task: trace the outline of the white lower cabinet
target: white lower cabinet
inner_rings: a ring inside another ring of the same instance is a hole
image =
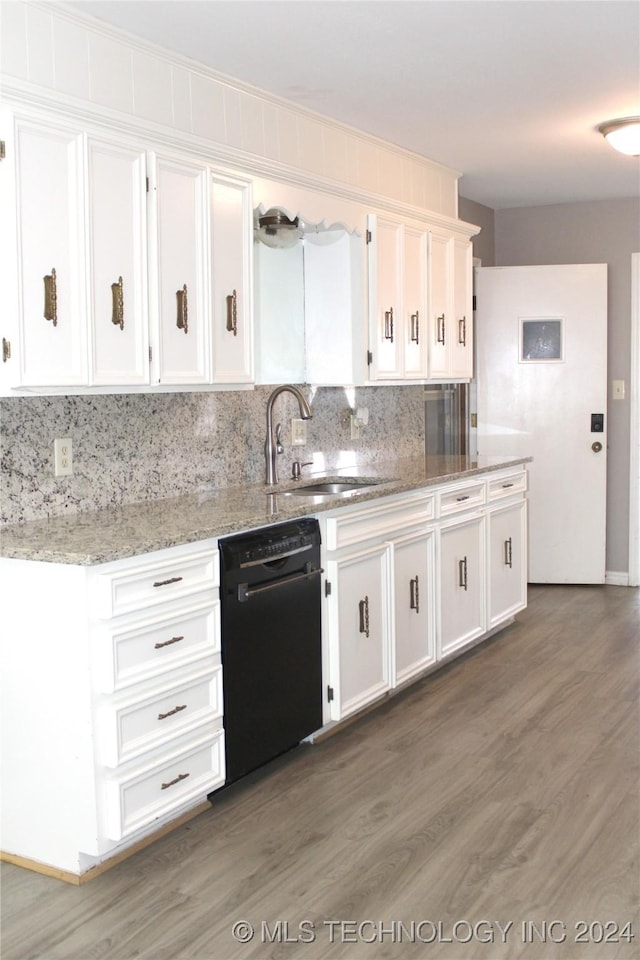
[[[382,694],[389,688],[389,653],[390,631],[389,601],[390,559],[387,545],[382,543],[349,553],[327,563],[327,579],[332,584],[328,607],[329,635],[339,639],[339,648],[333,653],[331,714],[336,719],[346,717]]]
[[[210,540],[93,567],[2,559],[0,565],[3,590],[3,636],[26,640],[2,644],[3,671],[0,677],[3,737],[2,850],[22,861],[34,860],[77,876],[198,805],[225,780],[218,553],[216,541]],[[25,602],[32,590],[37,603]]]
[[[436,662],[435,627],[434,531],[421,529],[393,541],[394,589],[394,634],[392,676],[392,687],[403,683]]]
[[[440,623],[438,650],[438,659],[445,657],[485,633],[485,572],[484,541],[485,519],[481,514],[449,522],[440,529],[439,573]]]
[[[328,680],[325,720],[338,722],[480,641],[526,606],[527,553],[526,469],[522,466],[460,480],[319,515],[323,531],[323,565],[326,571],[325,672]]]
[[[488,627],[491,627],[524,608],[527,601],[526,585],[527,545],[527,501],[520,500],[513,503],[492,509],[488,513],[488,544],[489,560],[488,565],[489,587]]]

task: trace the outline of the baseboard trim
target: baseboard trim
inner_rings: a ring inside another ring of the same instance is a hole
[[[90,881],[181,826],[200,814],[212,810],[209,801],[204,801],[174,820],[126,848],[117,852],[113,855],[89,868],[86,872],[79,874],[28,858],[13,854],[0,850],[0,860],[73,885],[82,885]]]
[[[605,585],[629,586],[629,573],[627,572],[605,571]]]

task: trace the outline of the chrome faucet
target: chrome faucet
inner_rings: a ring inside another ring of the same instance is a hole
[[[308,403],[298,388],[292,385],[283,385],[275,388],[269,397],[266,410],[266,436],[264,449],[265,453],[266,479],[266,484],[272,485],[278,482],[277,467],[277,446],[273,428],[273,405],[278,396],[285,391],[294,395],[298,401],[301,418],[305,420],[312,418],[312,413]]]

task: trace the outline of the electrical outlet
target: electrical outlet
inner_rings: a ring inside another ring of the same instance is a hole
[[[307,422],[301,418],[292,418],[291,423],[291,442],[292,446],[302,446],[307,444]]]
[[[54,472],[55,476],[69,476],[73,474],[73,463],[72,438],[54,439]]]

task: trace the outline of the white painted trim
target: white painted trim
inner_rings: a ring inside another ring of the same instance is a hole
[[[629,493],[629,563],[628,586],[640,586],[640,377],[639,373],[640,363],[640,253],[633,253],[631,260],[632,287],[631,293],[630,380],[629,386],[630,398],[630,470]]]
[[[51,0],[29,0],[29,6],[40,10],[43,14],[65,20],[82,29],[86,29],[131,49],[156,58],[222,84],[235,90],[258,98],[263,101],[343,132],[367,143],[392,152],[400,157],[417,162],[433,170],[448,174],[459,180],[464,174],[453,168],[331,117],[257,87],[228,74],[217,71],[207,65],[162,46],[134,35],[120,28],[98,19],[89,14],[81,13],[55,2],[55,11]]]
[[[630,577],[628,573],[624,572],[610,571],[605,571],[605,585],[622,586],[630,586]]]
[[[151,140],[156,148],[170,149],[207,163],[225,166],[232,175],[258,176],[309,189],[358,203],[366,207],[388,212],[423,223],[430,227],[441,227],[462,238],[469,239],[480,232],[480,227],[439,212],[420,207],[313,173],[264,157],[183,131],[87,102],[11,77],[2,77],[3,103],[17,114],[33,117],[34,111],[42,111],[42,119],[55,117],[63,122],[73,122],[84,127],[88,124],[95,128],[95,134],[116,132],[129,138],[143,138],[148,149]]]

